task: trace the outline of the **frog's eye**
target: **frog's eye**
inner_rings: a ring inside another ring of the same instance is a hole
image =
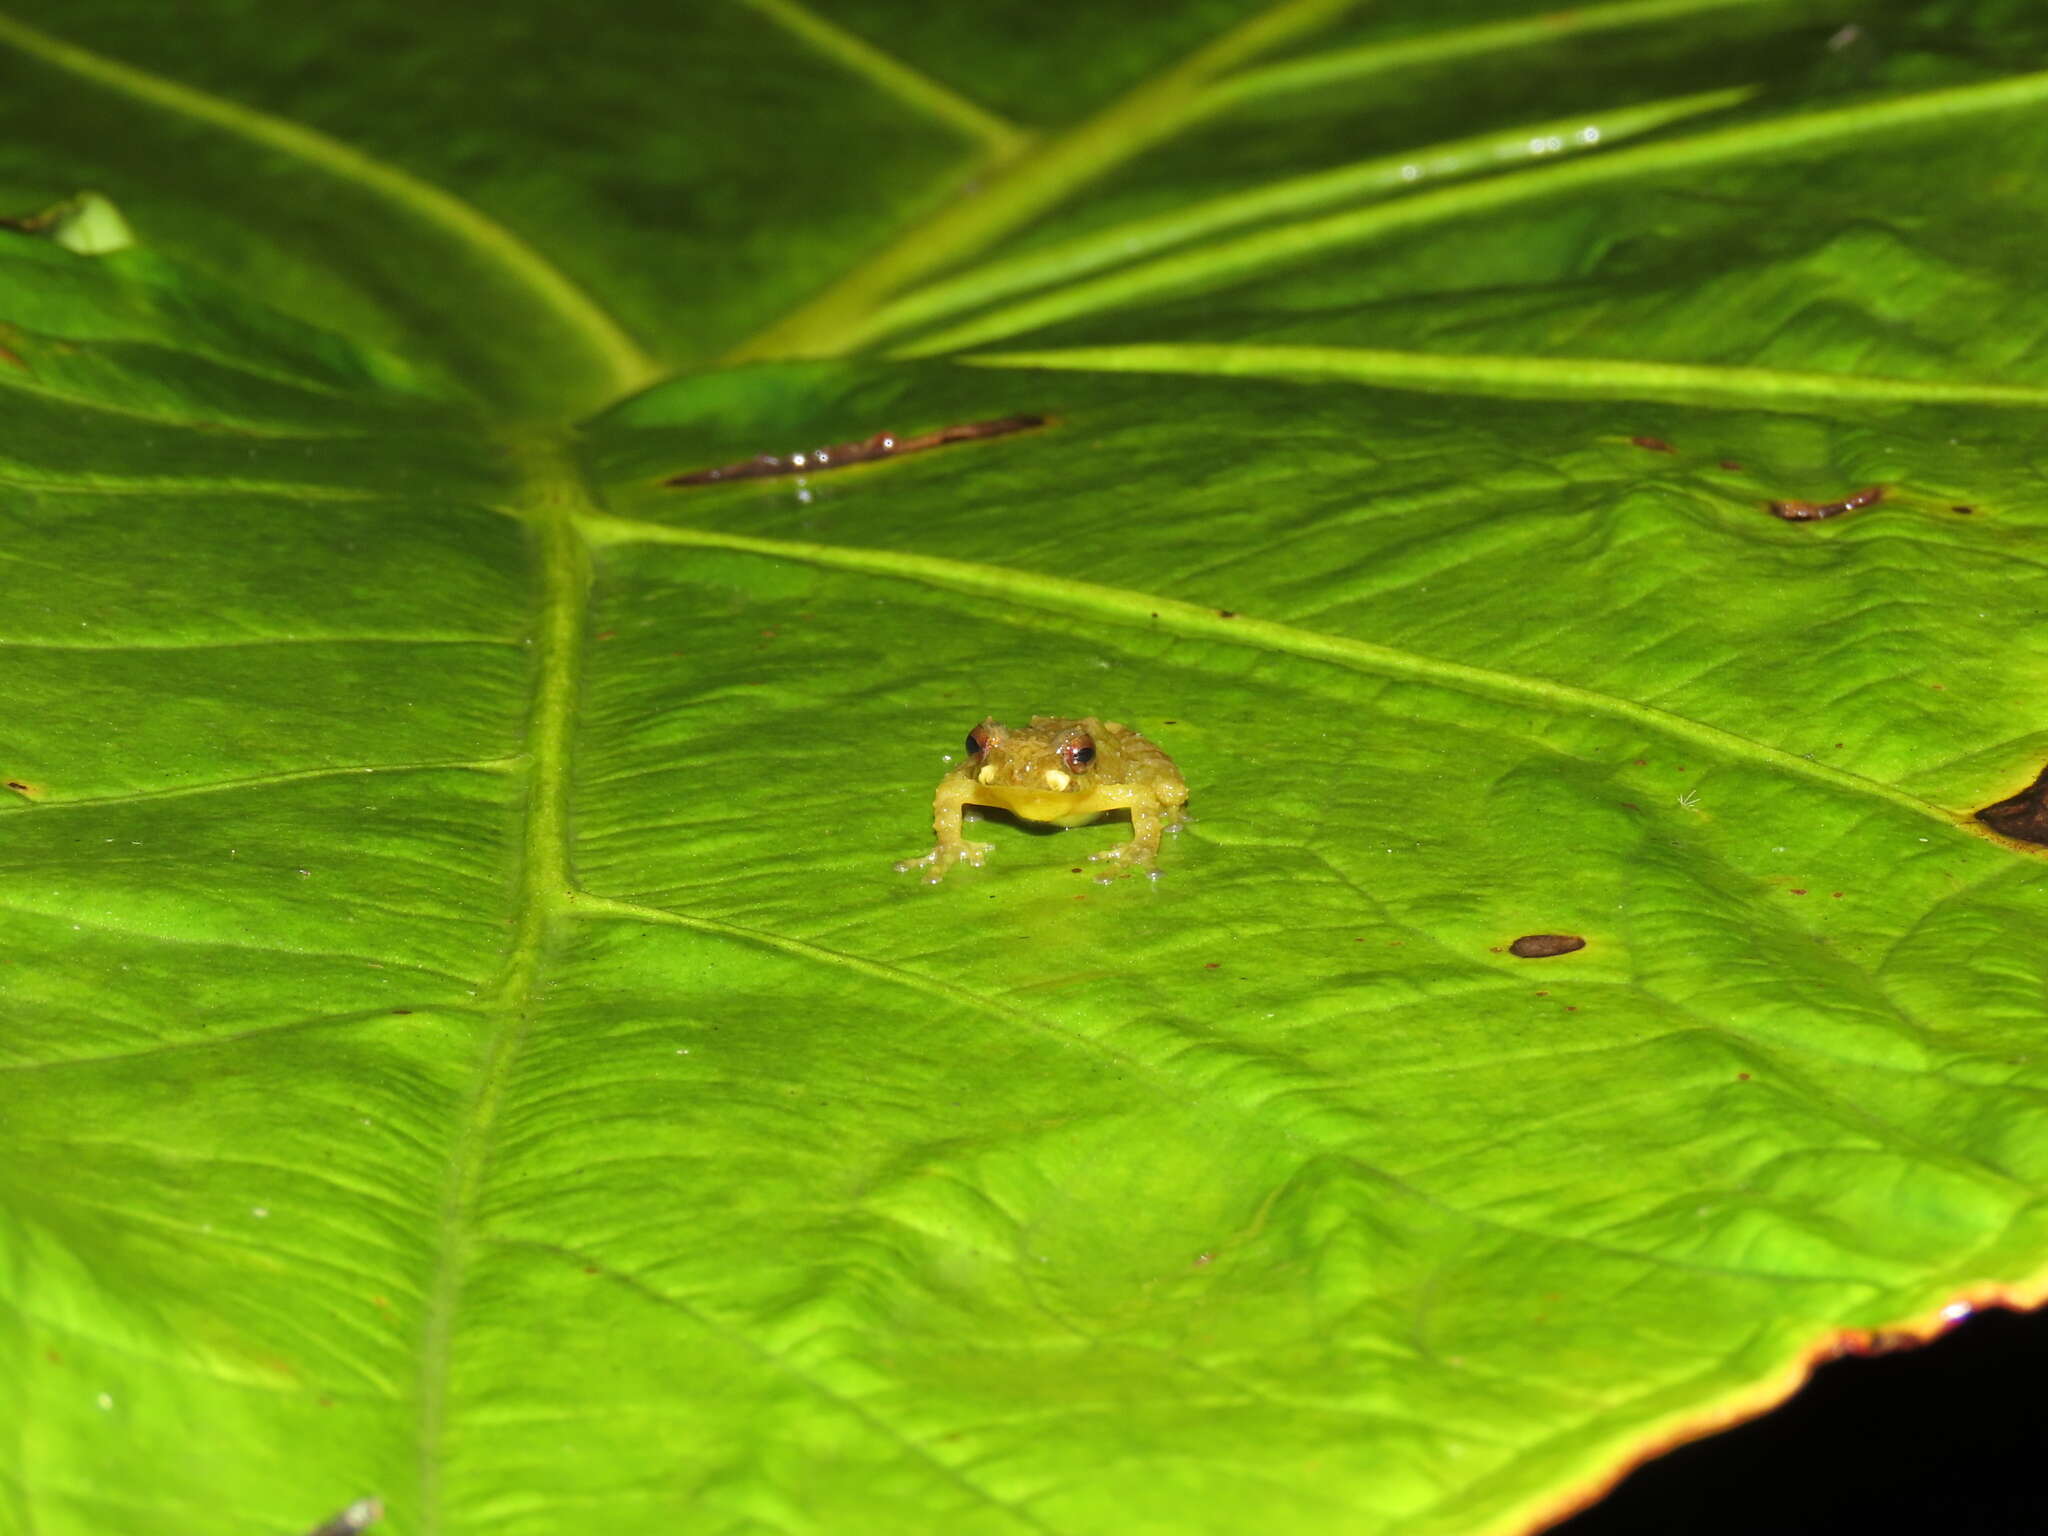
[[[1057,753],[1069,769],[1077,772],[1088,769],[1096,759],[1096,749],[1091,736],[1083,734],[1071,738],[1061,744]]]
[[[967,734],[964,745],[968,756],[977,757],[986,751],[988,744],[987,733],[983,727],[978,726]]]

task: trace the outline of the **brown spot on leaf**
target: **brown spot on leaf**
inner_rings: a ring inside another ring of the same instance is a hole
[[[1742,471],[1744,467],[1741,462],[1731,459],[1723,459],[1719,461],[1719,468],[1727,471],[1738,472]]]
[[[1521,958],[1545,958],[1570,953],[1584,948],[1587,942],[1581,936],[1558,934],[1532,934],[1519,937],[1508,947],[1510,953]]]
[[[1780,500],[1767,503],[1772,515],[1788,521],[1814,521],[1832,518],[1875,504],[1883,498],[1886,489],[1880,485],[1869,486],[1837,500],[1823,503],[1795,500]]]
[[[16,779],[9,779],[3,782],[6,789],[32,801],[41,799],[45,792],[44,786]]]
[[[1217,609],[1217,614],[1219,618],[1228,619],[1233,619],[1239,616],[1237,611],[1224,609]]]
[[[1973,515],[1976,509],[1969,505],[1957,504],[1950,507],[1951,512],[1960,515]]]
[[[2044,769],[2029,786],[2012,796],[1977,811],[1974,817],[2004,836],[2018,841],[2048,846],[2048,769]]]
[[[1667,454],[1674,454],[1678,451],[1669,443],[1661,438],[1640,435],[1631,437],[1630,441],[1631,445],[1649,451]]]
[[[1021,414],[985,421],[956,424],[904,437],[885,430],[858,442],[835,444],[784,455],[763,453],[745,461],[677,474],[661,482],[667,486],[696,486],[748,479],[811,474],[964,442],[1038,429],[1050,424],[1046,416]]]

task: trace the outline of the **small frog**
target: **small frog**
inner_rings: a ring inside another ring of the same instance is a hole
[[[894,864],[899,873],[923,869],[926,883],[938,883],[960,859],[978,867],[994,845],[962,840],[962,811],[969,804],[1001,807],[1026,820],[1068,827],[1082,825],[1109,811],[1128,810],[1133,831],[1129,843],[1089,855],[1092,861],[1113,861],[1117,868],[1096,878],[1102,882],[1152,865],[1164,830],[1180,825],[1187,796],[1187,785],[1172,760],[1142,734],[1121,724],[1094,718],[1033,717],[1028,728],[1009,729],[988,717],[966,736],[966,760],[941,778],[934,799],[935,846],[923,856]]]

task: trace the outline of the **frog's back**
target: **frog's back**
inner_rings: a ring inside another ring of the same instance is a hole
[[[1089,731],[1100,741],[1106,739],[1116,742],[1119,761],[1117,776],[1118,782],[1147,786],[1167,807],[1185,804],[1188,797],[1184,779],[1171,757],[1142,733],[1119,722],[1086,717],[1077,721],[1045,723],[1070,724]]]

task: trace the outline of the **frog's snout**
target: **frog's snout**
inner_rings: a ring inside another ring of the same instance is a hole
[[[1006,785],[1014,787],[1036,788],[1063,793],[1071,789],[1075,781],[1072,775],[1058,768],[1036,769],[1034,764],[1026,763],[1020,767],[991,761],[983,765],[976,774],[977,781],[986,786]]]

